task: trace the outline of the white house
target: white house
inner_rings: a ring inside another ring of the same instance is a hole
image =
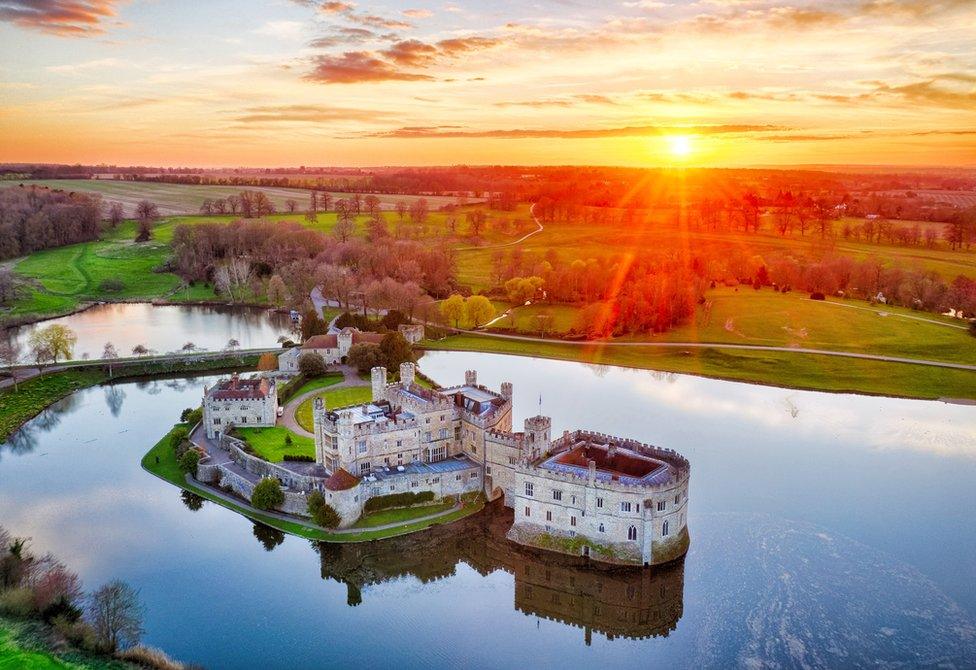
[[[274,381],[264,378],[241,379],[236,373],[230,379],[219,381],[214,387],[204,389],[203,420],[208,438],[213,439],[233,427],[270,427],[276,424],[278,403],[276,386]]]

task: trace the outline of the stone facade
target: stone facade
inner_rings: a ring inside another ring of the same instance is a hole
[[[290,373],[298,373],[298,360],[303,353],[316,353],[321,355],[327,365],[335,365],[343,363],[351,347],[355,344],[364,343],[379,344],[383,336],[377,333],[364,333],[355,328],[347,327],[338,332],[310,337],[299,347],[292,348],[280,354],[278,359],[279,371]]]
[[[402,324],[398,326],[398,330],[407,342],[414,345],[424,339],[425,335],[425,330],[423,324]]]
[[[233,427],[266,427],[275,425],[277,418],[278,401],[276,384],[273,380],[261,377],[243,379],[235,374],[228,380],[221,380],[214,387],[205,389],[203,404],[203,419],[207,437],[213,439],[228,432]]]

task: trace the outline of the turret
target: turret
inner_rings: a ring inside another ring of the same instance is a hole
[[[512,401],[513,397],[513,386],[511,382],[502,382],[500,389],[500,394],[502,398],[508,401]]]
[[[382,399],[384,394],[387,381],[387,371],[385,367],[381,366],[371,368],[372,395],[372,399],[374,402]]]
[[[414,362],[403,362],[400,366],[400,380],[404,387],[409,387],[414,383],[416,366]]]
[[[470,386],[477,386],[477,372],[474,370],[469,370],[465,372],[465,385]]]
[[[550,435],[551,427],[551,421],[550,417],[542,416],[534,416],[526,419],[524,423],[524,449],[531,451],[531,459],[548,452],[551,444],[551,439]]]

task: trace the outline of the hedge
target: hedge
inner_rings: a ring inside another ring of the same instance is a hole
[[[392,494],[370,498],[366,503],[364,507],[365,512],[373,512],[392,508],[403,507],[407,507],[423,503],[433,502],[435,499],[435,494],[431,491],[425,491],[417,493],[409,492]]]

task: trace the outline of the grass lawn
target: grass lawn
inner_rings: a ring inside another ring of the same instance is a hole
[[[324,398],[327,408],[332,409],[350,406],[370,401],[372,397],[372,390],[370,386],[358,386],[356,387],[346,387],[324,392],[303,401],[296,411],[295,415],[297,423],[311,433],[314,429],[312,413],[313,403],[316,397]]]
[[[167,433],[143,458],[141,464],[144,469],[179,488],[191,491],[216,504],[236,512],[248,518],[296,536],[316,541],[337,542],[362,542],[412,533],[436,525],[446,524],[481,511],[485,505],[482,495],[474,499],[467,498],[462,509],[431,521],[422,521],[391,529],[339,534],[266,515],[240,504],[236,504],[218,497],[207,487],[188,483],[179,469],[168,439],[171,433]]]
[[[358,528],[368,528],[420,518],[446,511],[454,507],[454,501],[414,507],[385,510],[365,515],[351,527]]]
[[[272,427],[236,428],[238,435],[250,445],[258,456],[270,462],[282,462],[286,455],[315,456],[315,447],[313,439],[295,434],[283,426]],[[289,446],[285,442],[287,436],[291,437],[292,442]]]
[[[297,397],[305,393],[315,390],[328,387],[334,385],[343,381],[344,375],[338,372],[327,372],[324,376],[308,381],[293,393],[291,397]]]
[[[425,341],[422,345],[428,349],[493,352],[692,374],[738,381],[812,390],[863,393],[926,399],[951,398],[976,399],[976,372],[917,365],[785,352],[722,349],[720,345],[706,349],[602,347],[598,342],[584,345],[508,340],[464,333],[434,342]]]
[[[0,393],[0,442],[4,441],[23,424],[38,414],[50,405],[81,389],[101,383],[107,379],[108,375],[100,370],[92,369],[72,370],[40,376],[21,383],[16,391],[11,386]]]
[[[49,649],[48,634],[48,627],[40,621],[23,621],[0,616],[0,670],[65,670],[69,669],[102,670],[119,670],[128,669],[135,666],[114,660],[107,656],[97,656],[69,648],[60,650],[55,654]]]

